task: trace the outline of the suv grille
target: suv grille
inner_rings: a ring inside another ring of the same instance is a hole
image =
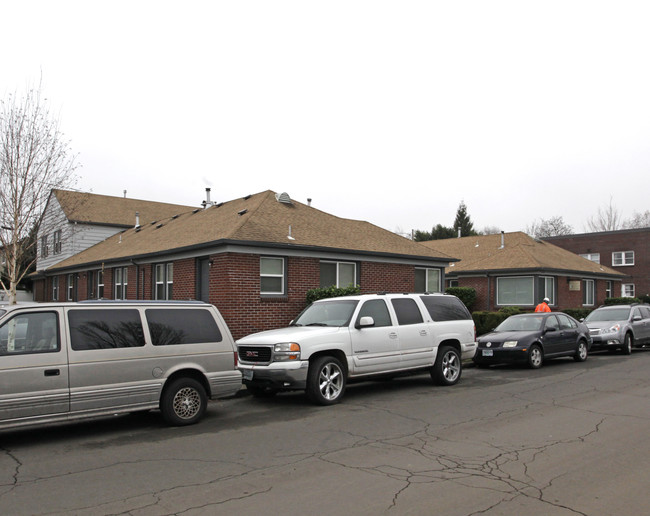
[[[240,346],[238,349],[238,356],[240,361],[244,362],[267,363],[271,361],[271,347],[251,346]]]

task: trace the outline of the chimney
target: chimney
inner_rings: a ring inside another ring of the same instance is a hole
[[[140,226],[139,212],[135,211],[136,221],[135,228],[139,228]]]
[[[458,238],[461,238],[461,229],[459,226],[458,231]]]
[[[206,186],[205,192],[206,190],[206,201],[205,199],[202,203],[202,205],[204,209],[209,207],[213,205],[212,204],[210,196],[211,188],[207,187]]]
[[[308,206],[311,207],[312,199],[310,198],[307,199],[308,203]]]
[[[500,245],[499,249],[503,249],[505,246],[505,242],[504,231],[501,231],[501,247]]]

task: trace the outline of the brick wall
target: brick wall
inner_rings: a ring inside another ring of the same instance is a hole
[[[210,256],[209,279],[210,286],[209,299],[219,309],[236,339],[254,332],[286,326],[306,305],[306,291],[320,286],[320,262],[319,258],[297,257],[286,257],[287,283],[287,292],[280,296],[260,296],[260,255],[229,253],[223,253]],[[415,279],[414,266],[367,262],[360,262],[359,267],[361,289],[363,293],[386,291],[393,292],[413,292]],[[197,290],[197,262],[194,258],[174,261],[173,298],[177,300],[195,299]],[[153,299],[155,269],[153,265],[128,266],[128,282],[127,293],[128,299]],[[104,298],[112,300],[114,289],[112,268],[106,268],[104,275]],[[84,301],[87,297],[86,272],[81,272],[78,281],[78,299]],[[38,301],[51,301],[47,296],[40,293],[44,285],[50,285],[49,281],[38,280],[35,284],[34,291],[39,293]],[[66,275],[60,275],[60,299],[65,300]]]

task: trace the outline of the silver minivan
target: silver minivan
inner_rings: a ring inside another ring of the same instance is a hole
[[[199,421],[205,413],[208,399],[232,396],[242,387],[241,374],[236,367],[237,358],[234,342],[227,326],[214,305],[200,302],[96,301],[92,302],[35,304],[4,307],[0,316],[0,429],[159,408],[164,419],[171,425],[187,425]]]

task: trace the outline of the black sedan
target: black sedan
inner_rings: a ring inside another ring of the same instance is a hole
[[[592,341],[587,326],[564,313],[531,313],[511,316],[505,320],[493,331],[479,337],[477,350],[473,360],[479,366],[512,362],[525,363],[530,367],[535,369],[541,367],[545,359],[569,356],[580,362],[586,360]]]

